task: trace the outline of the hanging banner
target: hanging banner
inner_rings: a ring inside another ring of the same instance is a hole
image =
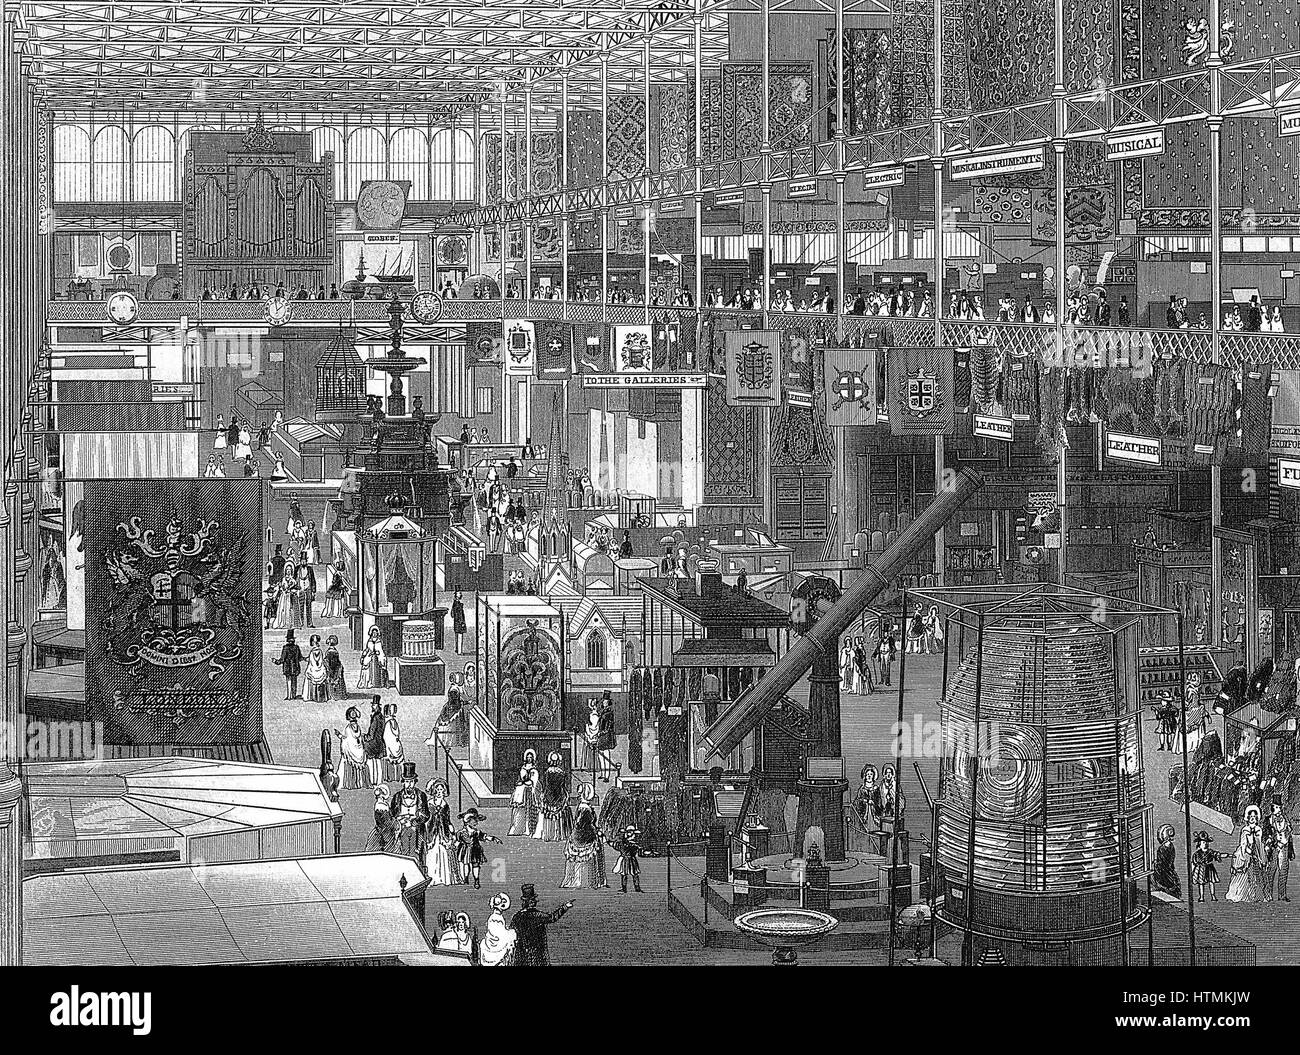
[[[831,426],[874,425],[878,422],[877,350],[874,346],[864,348],[826,349],[823,374],[826,380],[826,423]]]
[[[949,178],[956,180],[967,180],[994,175],[1043,169],[1045,165],[1043,147],[973,155],[949,160]]]
[[[537,321],[536,326],[538,376],[542,378],[564,378],[570,376],[573,371],[573,329],[570,325],[556,321]]]
[[[533,374],[536,364],[536,331],[534,323],[520,320],[511,320],[504,323],[505,339],[505,356],[506,373],[514,375]]]
[[[652,367],[652,328],[648,325],[612,326],[612,352],[615,371],[619,373],[636,372],[649,372]]]
[[[86,584],[86,719],[104,722],[106,743],[122,745],[174,745],[215,748],[262,741],[262,639],[261,598],[262,481],[254,479],[156,479],[85,481],[84,558]]]
[[[953,370],[954,356],[952,348],[890,347],[888,364],[888,393],[890,422],[893,435],[938,436],[951,432],[955,422],[955,402],[953,396]]]
[[[1105,455],[1112,460],[1159,466],[1162,462],[1161,440],[1157,438],[1145,437],[1107,431],[1105,435]]]
[[[781,400],[781,381],[779,372],[781,332],[770,330],[738,330],[725,333],[725,345],[727,384],[727,402],[734,406],[778,406]]]

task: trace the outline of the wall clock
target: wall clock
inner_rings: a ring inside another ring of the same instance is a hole
[[[106,302],[106,308],[109,319],[119,325],[128,325],[137,318],[139,308],[136,296],[129,291],[121,290],[110,294]]]

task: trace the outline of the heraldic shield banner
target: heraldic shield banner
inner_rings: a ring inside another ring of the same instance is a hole
[[[826,383],[826,423],[831,426],[852,425],[876,425],[878,409],[877,347],[860,348],[832,348],[825,351],[823,375]]]
[[[780,356],[781,338],[779,331],[763,330],[740,330],[726,332],[725,337],[727,400],[729,405],[776,406],[781,402]]]
[[[86,666],[86,719],[103,722],[107,744],[204,746],[253,744],[263,739],[261,696],[260,546],[262,513],[260,480],[145,479],[85,481]]]
[[[953,373],[954,355],[952,348],[891,347],[889,351],[887,388],[888,410],[892,433],[897,436],[937,436],[951,433],[955,423],[955,403],[953,389]]]

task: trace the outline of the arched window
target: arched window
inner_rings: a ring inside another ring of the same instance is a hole
[[[320,127],[311,129],[315,157],[320,158],[327,152],[333,152],[334,168],[334,192],[336,196],[342,197],[345,179],[344,160],[344,139],[341,131],[334,128]]]
[[[53,195],[55,201],[89,201],[91,194],[91,142],[88,130],[80,125],[59,125],[54,129],[53,142]]]
[[[431,201],[450,201],[454,198],[453,130],[442,128],[434,131],[432,138],[431,155],[431,163],[432,178],[430,192]]]
[[[471,133],[464,129],[456,129],[455,134],[454,162],[455,170],[454,199],[461,201],[475,201],[474,174],[475,163],[474,152],[474,141]]]
[[[364,180],[381,180],[386,178],[386,147],[383,133],[375,128],[361,128],[350,133],[347,144],[348,150],[346,197],[355,199]]]
[[[406,127],[398,130],[391,136],[388,149],[389,165],[388,172],[390,180],[410,180],[409,199],[414,200],[427,200],[429,196],[429,141],[424,131],[418,128]]]
[[[164,201],[173,200],[175,196],[174,181],[175,168],[173,155],[175,144],[173,133],[168,129],[159,125],[148,125],[138,130],[133,138],[132,155],[133,198],[137,201]]]
[[[115,125],[100,129],[96,134],[93,144],[93,198],[97,201],[123,201],[127,185],[125,178],[128,168],[127,138],[123,129]]]
[[[591,669],[605,669],[607,664],[606,640],[602,631],[594,628],[588,635],[586,639],[587,667]]]

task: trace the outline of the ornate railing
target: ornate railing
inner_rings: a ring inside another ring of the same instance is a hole
[[[1150,355],[1208,362],[1213,358],[1212,334],[1205,330],[1106,327],[944,319],[941,326],[942,344],[959,347],[995,343],[1016,354],[1034,354],[1048,361],[1071,361],[1090,352],[1104,356],[1108,348],[1131,354],[1136,348]],[[702,316],[748,327],[764,326],[763,311],[724,308],[693,308],[544,300],[506,300],[504,317],[592,324],[604,321],[621,326],[671,320],[689,326]],[[847,342],[855,342],[866,334],[878,334],[885,343],[903,346],[927,346],[936,340],[933,318],[901,318],[781,311],[767,314],[766,325],[774,330],[813,332],[842,324]],[[258,301],[167,301],[141,301],[137,324],[174,324],[185,318],[189,324],[220,323],[267,324],[265,305]],[[1270,362],[1281,369],[1300,370],[1300,335],[1232,332],[1220,334],[1220,354],[1224,363]],[[387,322],[389,306],[383,301],[292,301],[289,323]],[[110,325],[103,301],[55,300],[47,305],[47,322]],[[503,307],[501,300],[453,299],[442,302],[442,321],[448,323],[502,319]]]

